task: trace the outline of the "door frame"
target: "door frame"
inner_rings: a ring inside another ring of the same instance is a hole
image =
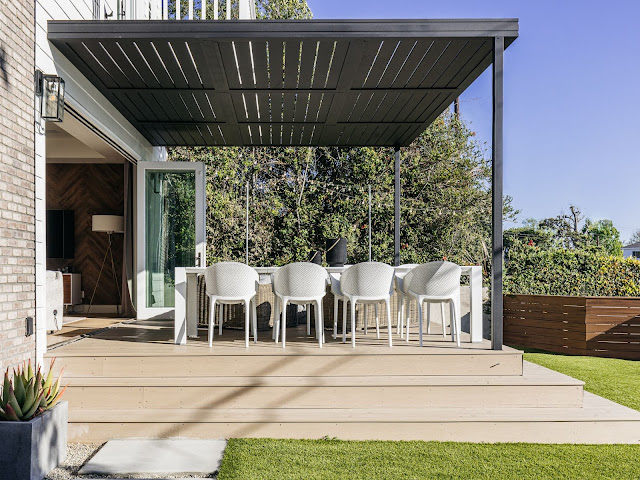
[[[206,263],[206,205],[205,196],[206,186],[205,165],[201,162],[170,162],[138,161],[136,171],[136,225],[135,229],[136,233],[136,301],[137,319],[141,320],[152,319],[175,319],[175,307],[146,307],[146,292],[147,288],[146,279],[146,206],[145,202],[146,194],[145,188],[146,172],[151,171],[173,171],[180,172],[193,171],[195,175],[195,197],[196,201],[195,210],[195,236],[196,240],[194,265],[197,265],[198,257],[202,266]]]

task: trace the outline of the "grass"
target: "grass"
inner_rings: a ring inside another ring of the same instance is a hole
[[[636,410],[640,410],[640,361],[593,357],[560,355],[525,349],[524,359],[531,362],[576,378],[585,382],[585,390]]]
[[[445,479],[453,478],[476,479],[640,479],[640,445],[600,445],[482,444],[443,442],[344,441],[333,439],[310,440],[248,439],[232,439],[227,447],[218,476],[218,480],[245,479]],[[640,411],[640,362],[603,358],[570,356],[527,350],[524,359],[584,381],[586,390]]]
[[[241,439],[231,439],[227,447],[218,476],[218,480],[243,479],[309,479],[447,479],[451,478],[474,479],[640,479],[640,445],[552,445],[530,444],[481,444],[442,442],[418,442],[315,440]]]

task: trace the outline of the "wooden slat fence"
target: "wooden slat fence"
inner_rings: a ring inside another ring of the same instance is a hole
[[[618,297],[589,297],[530,295],[504,295],[504,343],[509,345],[534,348],[560,353],[640,360],[640,298]]]

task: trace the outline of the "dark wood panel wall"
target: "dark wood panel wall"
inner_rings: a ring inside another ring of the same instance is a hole
[[[82,289],[85,293],[83,303],[88,304],[96,284],[102,263],[108,244],[108,234],[92,231],[92,215],[123,215],[124,207],[124,176],[122,164],[47,164],[47,209],[62,209],[74,211],[75,229],[75,253],[73,259],[47,259],[47,269],[55,270],[65,267],[73,267],[73,272],[82,274],[81,281]],[[94,305],[116,305],[118,298],[118,293],[114,283],[110,259],[108,257],[94,299]],[[112,246],[116,272],[119,284],[121,280],[123,246],[123,234],[112,234]]]
[[[504,343],[513,346],[536,348],[553,352],[581,355],[599,356],[640,360],[640,298],[620,297],[587,297],[528,295],[504,295]]]

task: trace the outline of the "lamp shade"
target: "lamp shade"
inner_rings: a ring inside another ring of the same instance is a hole
[[[124,231],[124,217],[115,215],[92,215],[92,230],[96,232],[121,233],[125,232]]]

